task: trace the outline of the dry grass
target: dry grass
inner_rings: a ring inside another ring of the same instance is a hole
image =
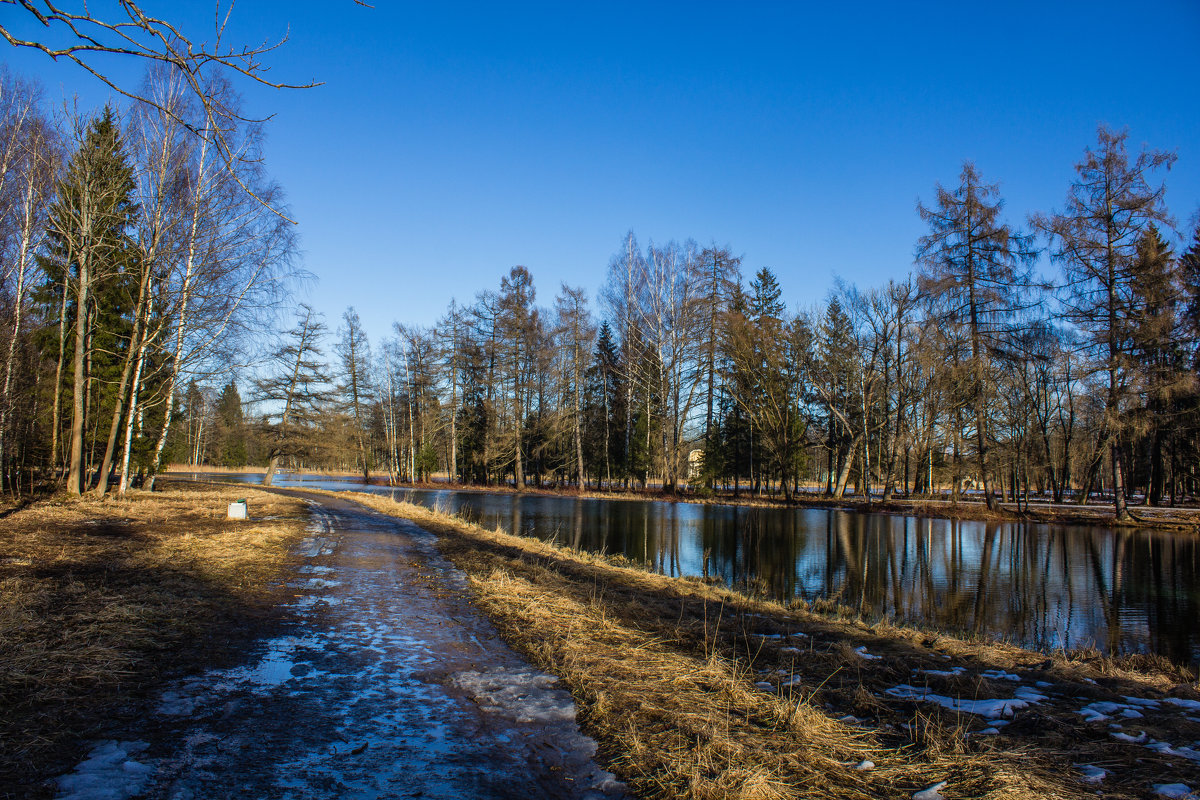
[[[9,796],[40,796],[39,782],[61,770],[82,737],[92,736],[106,719],[132,713],[170,673],[228,657],[273,618],[274,608],[284,595],[282,584],[290,544],[302,535],[307,515],[301,501],[241,488],[175,488],[153,493],[134,492],[122,500],[52,498],[12,512],[0,525],[0,761],[0,787],[9,787]],[[252,520],[241,522],[225,520],[226,504],[239,497],[249,498]]]
[[[979,676],[986,669],[1024,669],[1058,682],[1098,676],[1126,694],[1176,689],[1172,673],[1134,673],[1113,662],[1070,662],[1003,645],[966,641],[903,628],[867,625],[745,597],[694,579],[671,579],[622,562],[485,529],[412,505],[360,494],[340,495],[388,513],[409,518],[440,534],[443,551],[469,575],[478,600],[509,642],[538,665],[560,676],[576,696],[584,728],[599,741],[605,761],[645,797],[687,798],[911,797],[916,790],[946,779],[945,797],[1014,798],[1081,797],[1093,794],[1073,776],[1071,747],[1026,736],[981,737],[969,734],[983,726],[978,718],[887,697],[884,688],[914,681],[912,670],[970,664],[972,675],[958,678],[960,692],[972,697],[1012,697],[1012,685]],[[854,649],[864,646],[880,660],[864,660]],[[853,769],[863,759],[877,765],[869,772]],[[1040,728],[1041,706],[1027,724]]]

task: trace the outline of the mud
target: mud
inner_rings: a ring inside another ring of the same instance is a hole
[[[155,710],[138,725],[97,743],[74,771],[58,779],[58,797],[85,800],[238,798],[624,798],[627,789],[595,762],[596,744],[577,729],[574,701],[554,677],[533,669],[501,641],[491,624],[470,605],[464,577],[436,553],[431,535],[412,523],[380,515],[350,502],[325,498],[313,503],[310,534],[295,551],[299,564],[294,583],[293,623],[284,635],[261,643],[242,665],[186,678],[163,693]]]

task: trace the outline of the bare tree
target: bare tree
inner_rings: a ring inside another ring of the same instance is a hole
[[[1125,477],[1118,439],[1127,395],[1131,352],[1130,340],[1135,296],[1139,244],[1149,224],[1169,222],[1163,202],[1164,185],[1152,186],[1149,181],[1150,173],[1172,166],[1174,154],[1144,148],[1131,163],[1126,150],[1127,133],[1099,127],[1097,149],[1088,148],[1076,167],[1077,179],[1069,191],[1065,211],[1048,216],[1035,216],[1033,222],[1048,235],[1054,247],[1052,257],[1064,266],[1063,304],[1068,318],[1086,335],[1083,344],[1093,360],[1093,368],[1107,376],[1105,414],[1100,438],[1108,452],[1112,472],[1115,512],[1118,520],[1128,520]]]
[[[583,491],[585,483],[585,473],[582,430],[583,426],[582,398],[584,391],[584,376],[595,333],[587,303],[585,290],[562,284],[560,295],[556,298],[557,328],[564,337],[563,344],[569,381],[564,390],[573,406],[570,413],[578,491]]]
[[[373,393],[370,375],[370,350],[368,341],[356,311],[351,306],[344,314],[339,340],[334,349],[339,358],[341,383],[338,387],[342,395],[343,403],[352,417],[355,435],[364,482],[369,484],[371,466],[369,449],[367,445],[367,406],[371,402]]]
[[[1036,256],[1027,239],[998,219],[1004,203],[998,198],[998,186],[984,183],[973,163],[963,164],[959,186],[952,192],[938,184],[936,209],[917,204],[920,217],[930,225],[930,233],[919,240],[916,257],[921,266],[921,290],[935,300],[936,313],[948,319],[965,321],[970,347],[967,391],[975,419],[976,454],[987,507],[999,507],[991,486],[991,466],[988,459],[991,440],[988,430],[987,393],[995,381],[991,373],[991,361],[1005,346],[1005,339],[1013,334],[1012,316],[1020,304],[1018,294],[1028,283],[1028,272],[1020,269]]]
[[[94,4],[70,4],[73,8],[57,0],[0,0],[0,4],[24,11],[24,19],[37,25],[41,35],[26,38],[14,34],[12,24],[0,23],[0,36],[12,46],[38,51],[55,60],[71,61],[115,92],[134,101],[154,106],[161,112],[170,115],[210,145],[224,162],[231,165],[245,157],[230,134],[248,120],[221,96],[210,92],[212,77],[240,77],[264,86],[282,89],[299,89],[317,86],[317,82],[295,83],[276,81],[268,77],[270,68],[263,59],[288,41],[286,36],[254,46],[229,44],[225,35],[233,4],[222,8],[219,2],[214,6],[214,28],[208,41],[193,36],[174,23],[147,14],[135,0],[122,0],[98,13]],[[108,65],[121,57],[170,68],[207,112],[198,119],[177,114],[178,108],[145,91],[125,85],[113,77]],[[256,193],[253,187],[245,185],[246,192]]]
[[[60,156],[57,136],[39,110],[37,88],[4,75],[0,76],[0,136],[3,142],[0,160],[0,227],[3,231],[3,273],[0,277],[0,294],[9,305],[10,320],[0,392],[0,490],[11,489],[14,483],[9,466],[13,441],[11,426],[14,420],[15,386],[18,350],[25,333],[25,322],[36,265],[35,258],[45,238],[48,205],[52,196],[54,179]]]

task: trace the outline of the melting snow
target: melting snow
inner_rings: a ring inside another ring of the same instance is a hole
[[[1110,732],[1111,737],[1120,741],[1136,744],[1141,744],[1147,741],[1147,734],[1143,731],[1136,736],[1120,732]]]
[[[551,691],[558,680],[553,676],[530,669],[519,669],[507,670],[499,668],[488,672],[462,672],[454,677],[453,683],[466,691],[484,711],[502,711],[515,712],[515,717],[518,722],[570,721],[575,719],[575,705],[569,694]]]
[[[949,781],[941,781],[933,785],[917,792],[913,796],[913,800],[943,800],[943,796],[940,794],[940,790],[946,786]]]
[[[1154,784],[1152,788],[1155,794],[1165,798],[1170,798],[1173,800],[1193,800],[1196,796],[1187,785],[1180,783],[1173,783],[1171,784]]]
[[[1135,719],[1144,717],[1141,712],[1130,705],[1106,701],[1095,701],[1080,709],[1078,713],[1084,717],[1085,722],[1099,722],[1108,721],[1109,715],[1118,714],[1125,719]]]
[[[1165,702],[1178,706],[1185,709],[1196,711],[1200,711],[1200,701],[1181,698],[1170,697],[1165,699]]]
[[[145,750],[149,745],[142,742],[129,742],[108,741],[100,743],[90,751],[88,757],[76,767],[74,772],[58,778],[59,800],[126,800],[138,794],[147,782],[154,768],[150,765],[134,760],[132,756]]]
[[[1076,766],[1080,769],[1081,775],[1081,780],[1088,783],[1099,783],[1106,777],[1107,771],[1101,768],[1088,764],[1077,764]]]
[[[974,700],[954,698],[936,694],[929,690],[906,685],[900,685],[887,690],[887,694],[902,700],[914,700],[935,703],[950,710],[993,718],[1012,717],[1016,711],[1037,703],[1048,698],[1028,687],[1021,687],[1016,690],[1014,699],[996,699]]]
[[[983,671],[980,676],[990,680],[1006,680],[1016,682],[1020,682],[1021,678],[1017,675],[999,669]]]
[[[1145,746],[1151,750],[1161,754],[1175,756],[1200,762],[1200,751],[1187,746],[1173,747],[1169,743],[1158,741],[1152,741]]]
[[[926,674],[947,677],[952,677],[962,675],[966,671],[964,667],[960,666],[956,666],[948,670],[922,669],[920,671]]]
[[[870,654],[867,650],[866,646],[861,646],[854,649],[854,653],[864,660],[879,660],[881,657],[877,655]]]
[[[854,769],[860,771],[868,771],[874,769],[875,765],[872,761],[868,760],[864,760],[855,765]]]

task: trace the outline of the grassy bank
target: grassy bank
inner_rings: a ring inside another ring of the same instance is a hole
[[[443,552],[468,574],[479,603],[515,648],[565,681],[578,701],[583,727],[599,741],[606,762],[645,797],[742,798],[911,798],[916,791],[944,781],[946,799],[968,797],[1151,797],[1153,784],[1182,782],[1200,786],[1200,763],[1177,753],[1200,737],[1200,725],[1166,700],[1200,701],[1193,675],[1147,656],[1110,660],[1095,653],[1047,654],[883,624],[874,626],[810,610],[764,602],[695,580],[665,578],[626,563],[487,530],[414,506],[354,493],[341,495],[387,513],[408,517],[439,534]],[[1029,700],[1012,706],[1016,716],[993,724],[988,716],[948,709],[917,695],[927,690],[952,701]],[[1086,717],[1081,708],[1108,701],[1130,707],[1129,696],[1143,702],[1141,719]],[[1084,763],[1107,772],[1101,783],[1087,783]],[[1132,743],[1112,736],[1125,723]],[[1154,741],[1177,749],[1146,749]]]
[[[180,487],[152,493],[134,492],[122,500],[51,498],[9,511],[0,526],[0,797],[39,797],[51,793],[44,781],[68,768],[85,740],[99,734],[104,723],[136,713],[167,677],[179,672],[220,663],[276,621],[276,606],[288,596],[283,584],[290,544],[302,536],[307,516],[302,501],[243,488]],[[236,523],[225,518],[228,501],[248,497],[253,519]]]

